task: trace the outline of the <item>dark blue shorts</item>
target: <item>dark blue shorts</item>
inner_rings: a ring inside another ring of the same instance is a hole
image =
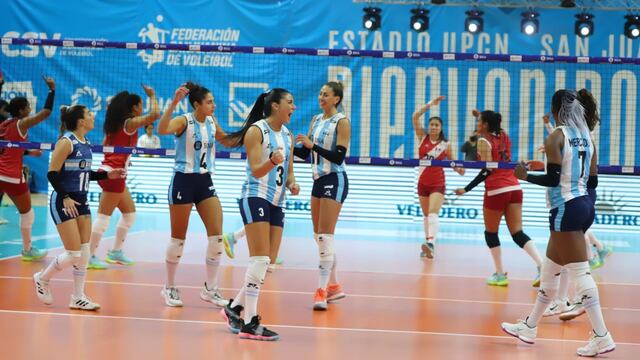
[[[580,231],[586,232],[594,222],[595,216],[595,209],[594,204],[589,196],[582,196],[573,199],[556,208],[551,209],[549,216],[550,228],[551,231],[561,232]]]
[[[58,225],[68,220],[76,219],[68,215],[63,205],[63,198],[59,196],[57,192],[53,191],[50,196],[49,207],[50,213],[53,220],[56,225]],[[79,216],[86,215],[91,215],[88,202],[86,193],[68,193],[69,197],[79,203],[81,204],[76,206]]]
[[[197,204],[200,202],[209,198],[217,196],[211,177],[210,173],[202,174],[187,174],[179,172],[175,172],[168,190],[168,200],[170,205],[179,204]]]
[[[346,200],[348,193],[349,186],[346,172],[341,172],[339,173],[331,173],[314,180],[312,191],[312,196],[318,198],[327,198],[335,200],[342,204]]]
[[[272,226],[283,227],[284,223],[284,212],[282,208],[274,205],[264,199],[256,197],[251,197],[249,198],[242,198],[239,202],[240,212],[245,225],[258,222],[268,222]]]

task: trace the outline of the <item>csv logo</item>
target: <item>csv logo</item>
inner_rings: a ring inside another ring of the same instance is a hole
[[[32,58],[39,56],[42,49],[42,52],[46,58],[51,58],[56,54],[57,48],[56,46],[37,45],[14,45],[2,44],[2,54],[8,57],[19,57],[17,56]],[[50,39],[46,33],[29,32],[21,33],[14,31],[8,31],[2,37],[30,39]],[[61,33],[54,33],[51,39],[57,40],[61,39]]]

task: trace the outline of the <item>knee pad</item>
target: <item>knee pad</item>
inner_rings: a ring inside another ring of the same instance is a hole
[[[55,259],[55,266],[58,270],[62,270],[70,266],[76,266],[80,262],[81,256],[81,250],[75,251],[65,250],[64,256],[58,255]]]
[[[223,237],[222,235],[214,235],[208,237],[208,244],[206,252],[207,262],[212,261],[219,261],[222,254],[224,248]]]
[[[101,235],[105,232],[108,227],[110,220],[111,216],[98,213],[97,217],[92,226],[92,232],[97,233]]]
[[[35,216],[33,209],[32,207],[29,211],[23,214],[20,214],[20,228],[31,228],[34,222]]]
[[[591,275],[591,271],[588,262],[584,262],[572,263],[565,265],[568,271],[571,278],[573,278],[576,290],[576,294],[583,297],[583,294],[589,290],[593,289],[597,289],[596,283]]]
[[[332,261],[334,254],[334,234],[318,234],[318,242],[320,258],[321,261]]]
[[[487,245],[490,249],[493,248],[500,246],[500,242],[499,240],[498,233],[493,233],[485,231],[485,240]]]
[[[524,248],[525,244],[532,239],[527,235],[521,230],[521,231],[511,235],[513,240],[520,248]]]
[[[128,230],[133,224],[135,220],[136,214],[135,212],[132,212],[128,213],[124,213],[118,222],[117,227],[123,228]]]
[[[265,276],[271,259],[267,256],[254,256],[249,258],[249,263],[245,277],[245,286],[248,292],[252,290],[259,291],[260,286],[264,281]]]
[[[174,238],[171,238],[170,242],[167,248],[166,255],[166,261],[170,263],[179,263],[181,257],[183,253],[185,240],[178,239]]]

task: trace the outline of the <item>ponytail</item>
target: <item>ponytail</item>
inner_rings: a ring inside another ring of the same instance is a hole
[[[588,90],[583,88],[577,92],[577,97],[584,109],[585,120],[590,131],[593,131],[600,120],[596,102],[592,94]]]

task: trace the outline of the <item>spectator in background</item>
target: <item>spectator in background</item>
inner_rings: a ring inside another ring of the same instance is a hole
[[[465,155],[464,160],[467,161],[476,161],[477,159],[477,131],[474,131],[473,135],[469,137],[469,140],[468,140],[462,145],[461,150]]]
[[[153,128],[154,128],[153,124],[148,124],[145,128],[145,134],[139,137],[137,143],[137,147],[152,149],[156,149],[160,148],[160,141],[159,137],[153,134]]]

